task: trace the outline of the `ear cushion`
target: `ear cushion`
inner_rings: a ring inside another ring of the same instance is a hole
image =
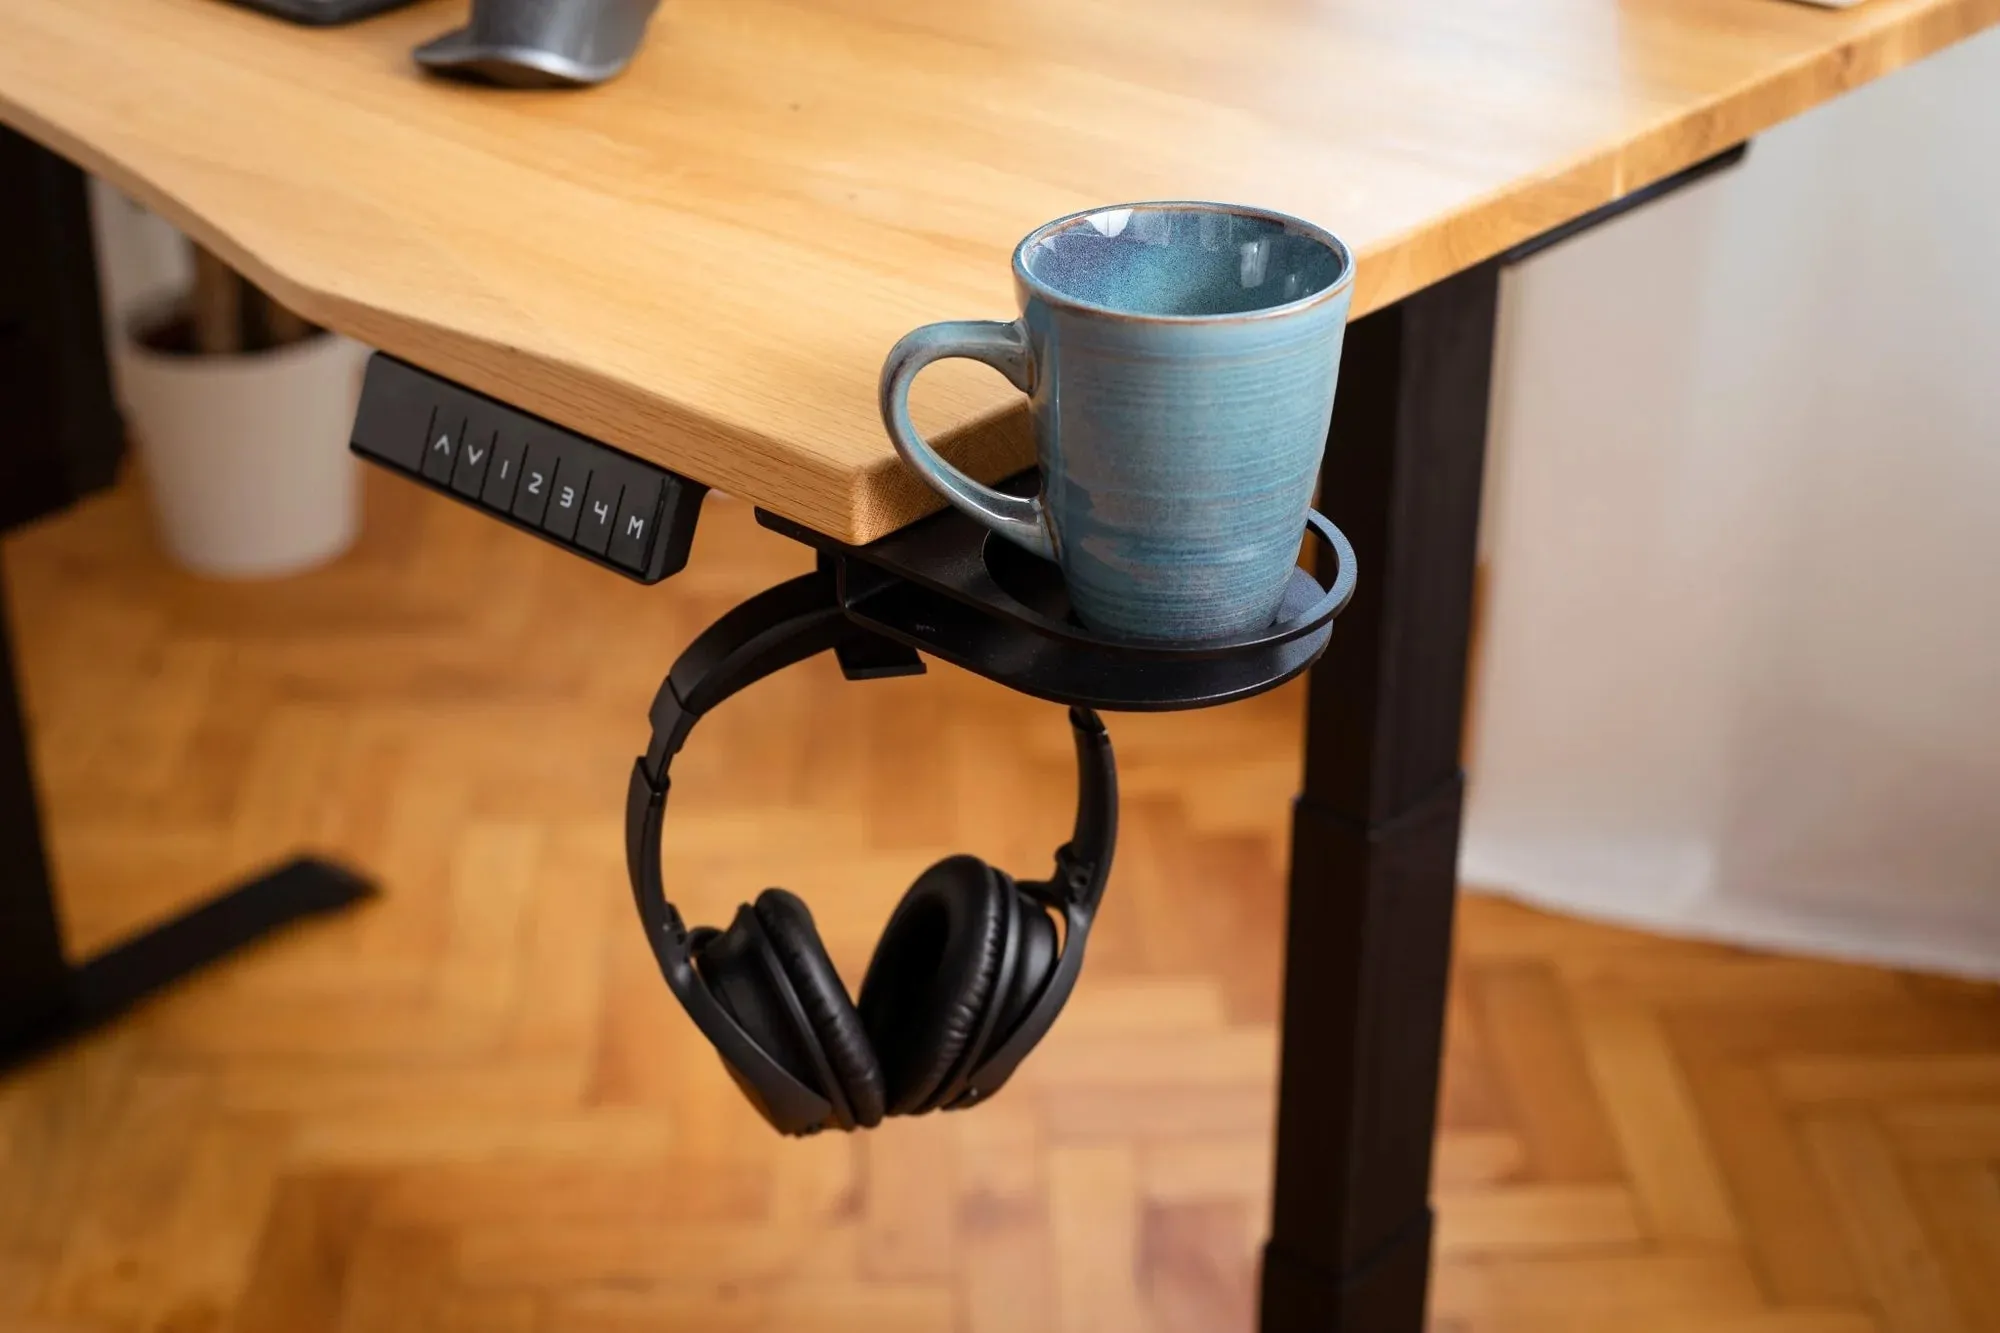
[[[748,905],[740,906],[731,927],[724,931],[705,929],[692,936],[694,963],[703,984],[746,1034],[780,1066],[806,1087],[822,1092],[823,1079],[808,1043],[810,1034],[803,1031],[777,988],[767,930],[761,930]],[[731,1066],[731,1074],[742,1084],[742,1075]]]
[[[1016,889],[1014,907],[1020,918],[1018,962],[1007,981],[1006,992],[1000,999],[1001,1008],[991,1045],[995,1049],[1014,1033],[1054,973],[1059,955],[1056,925],[1049,911]]]
[[[918,878],[892,913],[863,980],[856,1009],[883,1069],[889,1114],[907,1114],[925,1109],[971,1041],[996,987],[1015,889],[1007,877],[977,858],[961,854],[936,863]]]
[[[870,1128],[880,1123],[885,1111],[884,1074],[861,1022],[826,951],[805,903],[785,889],[771,888],[760,894],[754,908],[777,956],[795,990],[817,1038],[845,1092],[857,1126]]]
[[[1003,962],[997,993],[990,1005],[992,1016],[984,1037],[974,1038],[980,1049],[967,1050],[932,1099],[932,1105],[948,1109],[968,1104],[972,1080],[980,1066],[1013,1037],[1055,973],[1060,954],[1057,927],[1048,910],[1013,885],[1012,906],[1017,921],[1013,963]],[[991,1084],[984,1089],[987,1094],[997,1089]]]

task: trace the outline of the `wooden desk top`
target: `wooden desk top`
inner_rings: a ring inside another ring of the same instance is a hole
[[[206,242],[302,313],[376,346],[849,540],[870,539],[935,506],[888,446],[874,406],[878,365],[898,335],[931,319],[1011,315],[1010,248],[1043,219],[1100,203],[1167,197],[1232,199],[1287,209],[1335,228],[1359,254],[1358,316],[2000,20],[2000,0],[1875,0],[1843,12],[1772,0],[840,0],[664,0],[641,56],[619,82],[581,94],[476,90],[420,77],[409,48],[462,20],[465,4],[436,0],[347,29],[303,30],[211,0],[8,0],[0,6],[0,119],[108,178]],[[1031,456],[1018,396],[988,371],[943,365],[920,384],[919,424],[952,434],[951,452],[991,476]]]

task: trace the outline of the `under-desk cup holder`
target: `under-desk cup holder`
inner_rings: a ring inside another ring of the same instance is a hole
[[[1353,594],[1358,570],[1353,549],[1341,531],[1318,512],[1309,512],[1306,526],[1320,548],[1314,563],[1327,574],[1324,582],[1303,566],[1294,570],[1274,622],[1263,629],[1225,639],[1192,643],[1131,640],[1095,632],[1073,617],[1059,571],[1037,557],[990,538],[986,529],[952,510],[942,511],[865,546],[850,546],[760,509],[759,522],[819,550],[837,572],[837,593],[847,618],[881,636],[1038,697],[1105,710],[1160,711],[1207,707],[1265,692],[1300,674],[1325,651],[1334,621]]]
[[[1333,558],[1335,576],[1326,586],[1304,568],[1295,566],[1272,622],[1264,628],[1225,638],[1194,642],[1135,639],[1091,630],[1074,614],[1060,567],[991,532],[985,535],[980,552],[985,571],[999,595],[1011,599],[1023,621],[1033,621],[1041,632],[1135,655],[1185,659],[1218,657],[1290,641],[1324,626],[1339,614],[1352,594],[1356,580],[1356,561],[1344,534],[1316,510],[1308,510],[1307,529]]]

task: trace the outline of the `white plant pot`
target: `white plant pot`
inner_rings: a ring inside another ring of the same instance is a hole
[[[140,319],[124,322],[123,388],[130,428],[144,464],[158,525],[168,552],[189,571],[222,578],[271,577],[298,572],[336,558],[351,545],[359,525],[358,465],[347,447],[367,349],[330,333],[271,351],[218,357],[156,351],[134,334],[159,322]]]
[[[177,230],[99,178],[91,178],[90,194],[98,277],[107,349],[121,408],[128,408],[124,379],[130,341],[123,333],[129,321],[144,312],[163,309],[177,294],[188,290],[193,280],[193,262],[188,242]]]

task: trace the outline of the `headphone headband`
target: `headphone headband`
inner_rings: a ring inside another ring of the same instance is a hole
[[[660,847],[672,762],[701,716],[742,689],[787,666],[850,641],[877,637],[846,619],[831,570],[823,568],[772,587],[732,609],[696,638],[670,668],[649,709],[651,733],[645,753],[636,760],[628,787],[625,834],[628,872],[639,914],[664,980],[767,1118],[779,1126],[816,1126],[828,1119],[832,1104],[777,1063],[714,998],[694,968],[689,933],[664,888]],[[969,1105],[996,1091],[1053,1022],[1076,982],[1091,921],[1107,881],[1116,838],[1117,802],[1115,769],[1106,730],[1092,709],[1070,707],[1078,770],[1077,807],[1070,840],[1058,849],[1051,878],[1018,886],[1065,914],[1065,934],[1059,967],[1014,1032],[967,1078],[953,1106]]]

